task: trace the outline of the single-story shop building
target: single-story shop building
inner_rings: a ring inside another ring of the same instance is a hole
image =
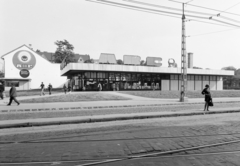
[[[146,66],[141,66],[139,60],[138,56],[133,56],[123,57],[128,61],[120,65],[115,62],[114,54],[105,54],[108,56],[103,56],[102,53],[100,57],[105,57],[105,64],[103,60],[99,60],[100,64],[90,63],[67,63],[63,62],[61,66],[61,76],[67,76],[71,83],[73,90],[97,90],[99,82],[102,86],[102,90],[110,91],[113,90],[148,90],[152,89],[169,91],[174,90],[180,90],[181,84],[181,68],[176,67],[176,64],[171,65],[168,67],[161,67],[160,63],[162,59],[158,57],[154,58],[155,57],[146,58],[155,63],[149,63],[152,65]],[[206,84],[209,84],[211,90],[223,90],[223,76],[234,76],[234,71],[220,70],[192,69],[192,59],[191,60],[191,66],[187,70],[187,90],[202,90]],[[137,64],[135,60],[138,60]],[[191,56],[192,57],[192,54],[188,54]]]

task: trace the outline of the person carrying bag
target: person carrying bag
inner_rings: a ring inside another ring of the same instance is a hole
[[[213,106],[212,98],[211,95],[209,85],[207,85],[209,84],[205,85],[205,87],[202,92],[203,95],[205,95],[205,100],[204,111],[209,111],[209,106]]]

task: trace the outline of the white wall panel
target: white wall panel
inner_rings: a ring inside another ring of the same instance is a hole
[[[202,86],[202,81],[195,81],[195,90],[202,90],[203,89]]]
[[[170,87],[171,85],[170,90],[178,90],[178,80],[169,80],[171,81],[170,85]]]
[[[207,83],[209,86],[210,82],[211,81],[203,81],[202,89],[206,87],[205,86]]]
[[[217,85],[216,81],[210,81],[210,90],[217,90]]]
[[[194,80],[188,80],[187,89],[188,90],[194,90]]]
[[[162,88],[160,88],[164,91],[165,90],[169,90],[169,80],[162,80],[161,84]]]
[[[221,80],[219,81],[217,81],[217,90],[223,90],[223,81]]]

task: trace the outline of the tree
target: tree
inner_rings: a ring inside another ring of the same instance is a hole
[[[75,61],[74,56],[73,48],[74,50],[74,48],[72,44],[71,44],[66,40],[62,41],[56,41],[55,43],[57,46],[57,48],[53,56],[54,56],[55,62],[56,63],[60,63],[64,60],[67,62],[65,63],[73,62]]]
[[[5,72],[4,74],[1,70],[0,73],[0,78],[4,78],[5,76]]]
[[[199,67],[193,66],[193,69],[201,69],[203,68]]]
[[[235,72],[235,76],[239,78],[240,78],[240,69],[237,69]]]
[[[94,63],[94,60],[93,59],[89,59],[85,61],[83,62],[85,63]]]
[[[118,59],[117,62],[117,64],[121,65],[122,63],[123,65],[123,61],[120,59]]]
[[[229,67],[224,67],[220,70],[231,70],[236,71],[237,69],[236,68],[232,66],[227,66]]]
[[[145,66],[146,64],[147,63],[143,60],[141,60],[140,63],[141,66]]]

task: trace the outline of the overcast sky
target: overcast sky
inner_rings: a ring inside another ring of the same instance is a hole
[[[80,0],[0,0],[0,56],[24,44],[31,44],[34,50],[38,49],[42,51],[55,52],[56,48],[55,41],[67,39],[75,48],[73,52],[81,54],[89,54],[91,58],[95,59],[99,58],[100,53],[114,53],[117,59],[123,59],[123,55],[140,55],[142,60],[146,60],[146,57],[162,57],[163,61],[163,66],[167,67],[168,58],[174,58],[180,67],[181,51],[181,18],[176,18],[132,10]],[[198,20],[215,24],[210,24],[194,21],[186,22],[186,31],[187,41],[187,52],[193,52],[193,62],[194,66],[205,68],[218,69],[228,66],[233,66],[240,69],[240,28],[233,27],[228,24],[224,26],[214,25],[222,23],[195,18]],[[193,0],[188,4],[202,6],[228,12],[239,14],[239,16],[221,12],[221,18],[212,17],[226,22],[240,26],[240,0]],[[182,5],[178,3],[171,2],[167,0],[136,0],[138,1],[156,4],[181,9]],[[186,5],[184,9],[217,15],[219,12]],[[144,7],[148,6],[127,2],[120,0],[109,0],[109,1]],[[162,10],[164,9],[150,7],[153,9]],[[200,15],[206,17],[211,17],[207,15]],[[190,20],[190,17],[185,18]]]

